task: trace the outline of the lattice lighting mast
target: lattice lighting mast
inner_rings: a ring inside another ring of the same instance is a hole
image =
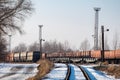
[[[94,8],[95,12],[95,27],[94,31],[95,29],[94,36],[94,50],[98,50],[98,28],[99,16],[99,11],[102,9],[100,8]]]

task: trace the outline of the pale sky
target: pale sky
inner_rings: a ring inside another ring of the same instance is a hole
[[[113,38],[113,34],[117,31],[119,35],[120,33],[120,0],[32,0],[35,10],[32,15],[27,18],[24,23],[23,30],[24,28],[25,33],[26,34],[22,35],[17,34],[12,36],[12,48],[13,48],[20,43],[26,43],[24,44],[29,45],[32,43],[36,41],[39,42],[39,29],[38,25],[43,25],[42,32],[43,39],[44,39],[47,41],[56,39],[58,41],[63,42],[66,40],[70,43],[72,48],[77,49],[79,48],[82,41],[86,39],[88,39],[91,45],[92,48],[93,46],[94,40],[92,36],[94,33],[95,15],[94,7],[100,7],[101,9],[101,11],[99,13],[99,35],[101,30],[101,25],[104,25],[106,30],[108,27],[110,30],[109,32],[105,32],[105,35],[106,33],[108,39],[108,43],[111,44],[112,42]],[[111,46],[113,45],[109,45]]]

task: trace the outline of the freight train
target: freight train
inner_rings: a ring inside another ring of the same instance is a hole
[[[63,53],[56,53],[46,54],[46,58],[51,59],[49,60],[57,61],[55,62],[62,60],[60,61],[64,60],[69,61],[69,60],[78,61],[79,59],[79,62],[97,62],[101,61],[101,50],[95,50],[97,51],[93,50],[91,51],[79,51],[75,52]],[[104,51],[104,61],[108,61],[110,63],[120,63],[120,49],[118,50],[110,50]]]
[[[42,53],[42,58],[46,58],[55,62],[65,62],[63,61],[67,62],[73,60],[71,61],[84,62],[97,62],[101,61],[101,50],[98,50],[94,51],[96,50],[92,50],[90,51],[81,51],[71,52],[63,53],[57,52],[46,54],[48,53]],[[34,51],[32,52],[28,52],[14,53],[8,54],[6,57],[6,61],[17,62],[35,62],[39,60],[40,58],[40,52],[38,51]],[[104,61],[108,61],[110,63],[120,63],[120,49],[118,50],[109,50],[104,52]]]
[[[120,63],[120,49],[116,50],[108,50],[104,52],[104,61],[108,61],[108,63]],[[91,53],[91,57],[96,58],[100,61],[101,59],[101,51],[99,50],[97,51],[92,51]]]
[[[28,52],[14,53],[9,53],[6,57],[6,61],[9,62],[7,61],[12,62],[37,62],[40,58],[40,52],[38,51],[34,51],[32,52]]]

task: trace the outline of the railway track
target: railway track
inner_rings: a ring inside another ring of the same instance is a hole
[[[69,66],[68,65],[67,63],[67,73],[65,79],[65,80],[69,80],[70,75],[71,71]]]
[[[62,80],[92,80],[94,79],[90,79],[87,73],[85,71],[87,70],[83,70],[86,68],[83,68],[77,65],[73,64],[66,64],[58,63],[60,64],[55,64],[55,67],[50,71],[51,72],[47,74],[41,79],[44,80],[59,80],[57,79]]]
[[[78,66],[81,70],[86,78],[86,80],[91,80],[90,76],[89,76],[85,70],[80,66]]]
[[[91,80],[91,79],[89,75],[87,73],[82,67],[77,65],[67,64],[67,69],[68,67],[67,72],[65,79],[66,80],[79,80],[77,79],[82,80]]]

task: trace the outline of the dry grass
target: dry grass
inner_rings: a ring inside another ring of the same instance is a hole
[[[40,60],[36,63],[41,64],[36,68],[39,70],[37,74],[38,75],[36,75],[33,77],[26,79],[29,80],[39,80],[44,76],[53,68],[54,64],[48,60],[44,59]]]
[[[112,65],[108,66],[108,67],[106,72],[110,75],[114,75],[116,79],[117,78],[120,78],[120,64],[119,66]]]
[[[108,65],[109,64],[108,61],[106,61],[101,64],[105,65]]]
[[[113,65],[110,66],[109,65],[107,69],[108,73],[111,73],[115,71],[115,66]]]
[[[117,66],[113,64],[109,65],[105,65],[94,67],[94,69],[102,71],[104,71],[109,75],[115,76],[115,78],[120,78],[120,65],[118,66]]]

